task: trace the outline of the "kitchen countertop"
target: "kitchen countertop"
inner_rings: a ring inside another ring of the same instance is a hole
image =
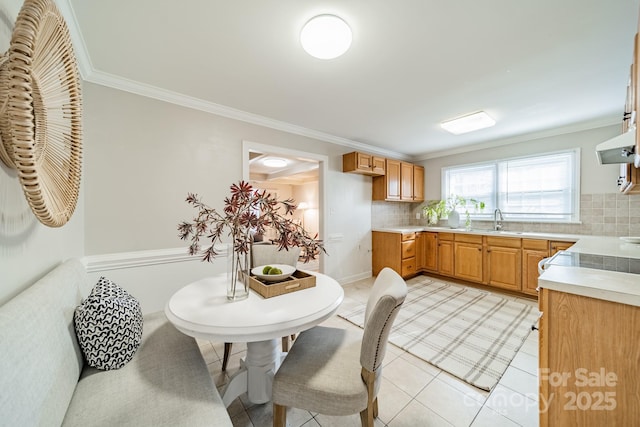
[[[640,275],[637,274],[572,266],[552,265],[545,269],[539,279],[539,287],[598,299],[636,306],[640,306]],[[571,252],[625,258],[640,259],[640,244],[628,243],[617,237],[577,235],[552,233],[496,231],[479,229],[474,230],[456,229],[445,227],[412,226],[389,227],[375,228],[371,231],[398,233],[420,232],[424,231],[475,234],[491,236],[515,237],[575,242],[567,251]]]
[[[640,275],[631,273],[570,266],[552,265],[547,267],[539,278],[539,286],[548,289],[594,298],[636,306],[640,306]],[[567,250],[569,252],[625,258],[640,259],[640,245],[625,242],[617,237],[582,236],[578,241]]]
[[[520,232],[504,230],[498,231],[487,229],[475,229],[467,230],[464,228],[458,228],[454,229],[447,227],[415,226],[399,226],[395,227],[389,227],[373,228],[372,231],[380,232],[397,233],[426,232],[443,232],[454,233],[475,234],[491,236],[516,237],[527,238],[575,242],[585,236],[581,235],[537,232]]]

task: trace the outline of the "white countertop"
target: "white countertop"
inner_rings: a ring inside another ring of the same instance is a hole
[[[486,229],[474,229],[468,230],[464,228],[458,228],[423,226],[396,226],[392,227],[387,227],[373,228],[372,231],[381,232],[393,233],[430,232],[443,232],[454,233],[475,234],[491,236],[516,237],[538,239],[543,239],[561,241],[567,241],[574,242],[583,237],[582,235],[538,232],[520,232],[504,230],[505,231],[497,231]]]
[[[640,306],[640,275],[636,274],[588,268],[554,265],[550,265],[541,275],[538,282],[540,287],[594,298],[636,306]],[[567,252],[571,252],[598,255],[627,258],[640,259],[640,245],[628,243],[616,237],[582,236],[577,243],[571,246]]]

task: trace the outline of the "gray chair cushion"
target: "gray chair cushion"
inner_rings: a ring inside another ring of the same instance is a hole
[[[145,316],[145,325],[142,343],[135,357],[120,370],[102,371],[88,367],[83,371],[63,424],[67,426],[137,426],[143,425],[164,426],[231,426],[231,421],[209,374],[205,363],[194,339],[179,332],[168,322],[162,312]]]
[[[317,326],[300,334],[280,369],[276,373],[273,386],[273,402],[283,406],[290,406],[329,415],[350,415],[367,407],[367,389],[361,377],[360,357],[362,333],[340,329]]]

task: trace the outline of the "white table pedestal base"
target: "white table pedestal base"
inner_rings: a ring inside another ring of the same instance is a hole
[[[271,394],[273,378],[281,362],[280,352],[278,346],[278,340],[274,339],[264,341],[248,342],[246,359],[240,362],[240,370],[232,376],[223,393],[222,400],[227,408],[237,397],[246,392],[249,400],[253,403],[260,404],[265,403],[271,400]]]

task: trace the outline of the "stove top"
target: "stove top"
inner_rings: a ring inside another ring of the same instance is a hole
[[[623,272],[627,273],[640,274],[640,259],[636,258],[632,258],[609,256],[580,253],[563,251],[559,251],[546,262],[546,265],[550,265],[571,266],[603,270]]]

